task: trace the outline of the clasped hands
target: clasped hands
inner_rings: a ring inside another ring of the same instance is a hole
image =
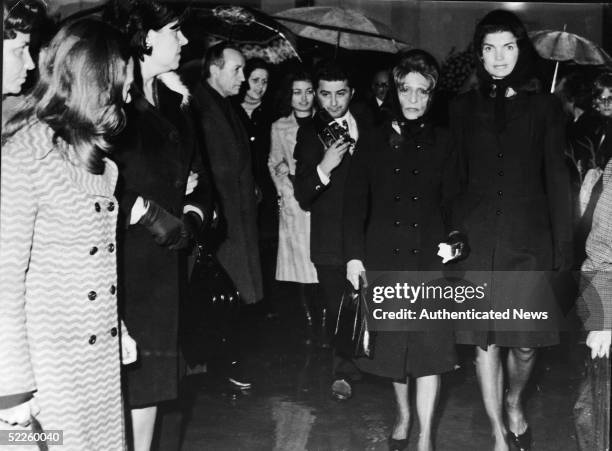
[[[453,231],[449,235],[446,241],[439,243],[437,255],[442,258],[442,263],[445,264],[451,261],[456,261],[466,259],[470,252],[470,249],[466,235],[457,231]]]

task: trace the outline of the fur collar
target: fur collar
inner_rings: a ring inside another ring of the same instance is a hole
[[[177,73],[172,71],[162,74],[157,77],[159,81],[165,85],[169,89],[181,95],[182,97],[181,106],[185,106],[190,103],[191,95],[186,85],[182,81]]]

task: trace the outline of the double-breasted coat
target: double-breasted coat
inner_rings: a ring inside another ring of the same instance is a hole
[[[551,300],[532,294],[541,293],[548,275],[540,272],[561,268],[567,269],[571,266],[572,240],[572,205],[568,170],[564,160],[565,120],[560,104],[554,96],[547,94],[530,94],[522,92],[506,99],[506,122],[503,131],[497,131],[494,119],[494,99],[485,96],[477,88],[457,97],[451,105],[450,118],[453,146],[457,156],[462,182],[461,192],[453,203],[452,228],[464,232],[468,237],[471,253],[459,267],[472,271],[490,271],[488,278],[490,307],[499,312],[508,306],[531,305],[535,311]],[[543,346],[556,343],[558,338],[555,333],[483,332],[458,333],[458,342],[483,346],[493,343],[503,346]]]
[[[120,354],[117,309],[116,232],[117,202],[113,194],[117,177],[117,168],[111,161],[105,160],[103,174],[91,174],[69,155],[72,149],[45,124],[34,120],[15,134],[2,148],[0,237],[0,409],[17,405],[34,395],[42,409],[37,419],[45,430],[63,430],[63,445],[57,449],[74,450],[124,450],[124,436],[120,378]]]
[[[268,167],[279,198],[279,240],[276,271],[276,279],[282,281],[289,281],[303,283],[318,283],[317,274],[314,266],[310,259],[310,212],[302,210],[295,197],[293,183],[291,178],[295,176],[296,163],[293,155],[296,142],[296,137],[299,125],[295,116],[292,112],[290,115],[279,119],[272,124],[270,152],[268,162]],[[288,167],[288,174],[282,175],[277,175],[277,167],[284,164]]]
[[[228,99],[224,98],[205,82],[196,87],[193,93],[199,113],[199,125],[203,134],[205,149],[213,177],[214,186],[227,227],[227,237],[221,244],[217,252],[217,258],[234,282],[244,302],[253,303],[261,299],[263,295],[262,279],[258,243],[257,218],[257,208],[251,158],[248,137],[240,118]]]
[[[132,90],[132,102],[126,106],[127,126],[117,140],[113,157],[120,171],[117,193],[122,215],[118,231],[121,311],[126,325],[139,347],[138,361],[127,368],[127,385],[130,407],[138,407],[171,399],[177,397],[178,372],[178,316],[180,295],[187,281],[186,256],[182,253],[157,244],[149,231],[140,224],[130,224],[132,207],[138,196],[155,202],[172,214],[180,218],[186,205],[194,206],[204,213],[205,219],[209,218],[210,187],[195,138],[192,113],[183,96],[156,79],[158,106],[152,106],[136,88]],[[189,170],[200,173],[198,186],[189,196],[185,195]]]
[[[437,255],[438,243],[445,240],[448,206],[457,188],[455,173],[450,152],[448,131],[423,122],[413,127],[411,133],[388,121],[360,138],[347,178],[344,200],[343,233],[344,259],[348,261],[355,259],[361,260],[368,271],[438,271],[442,269],[441,260]],[[361,370],[403,381],[407,375],[417,377],[445,372],[453,369],[455,364],[454,341],[452,330],[430,332],[376,331],[374,356],[372,360],[364,358],[358,361]]]

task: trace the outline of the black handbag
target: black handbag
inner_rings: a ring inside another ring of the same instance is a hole
[[[369,314],[369,309],[363,293],[362,289],[357,290],[347,281],[342,297],[340,305],[336,324],[334,346],[336,352],[347,357],[355,358],[362,357],[373,358],[374,348],[374,337],[369,328],[368,322]]]
[[[234,322],[239,313],[240,303],[240,296],[231,278],[216,258],[215,254],[200,243],[195,247],[196,258],[192,271],[182,309],[180,335],[183,354],[188,364],[192,365],[208,362],[218,354],[231,334]]]

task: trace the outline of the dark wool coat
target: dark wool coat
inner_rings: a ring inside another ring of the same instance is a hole
[[[127,367],[129,400],[131,408],[175,398],[177,394],[178,363],[177,358],[177,337],[179,296],[186,280],[185,255],[156,244],[148,230],[139,224],[129,225],[130,212],[137,197],[153,200],[169,212],[180,218],[185,204],[197,205],[209,218],[210,184],[202,167],[202,160],[195,139],[191,109],[182,104],[183,97],[157,81],[158,107],[153,107],[139,92],[133,92],[133,101],[126,106],[127,126],[116,143],[113,158],[118,165],[120,174],[117,191],[123,224],[118,229],[119,251],[118,255],[120,286],[119,292],[123,316],[129,331],[139,346],[138,362]],[[199,185],[189,197],[185,197],[186,183],[190,170],[201,172]]]
[[[451,105],[450,116],[453,145],[459,159],[459,170],[463,181],[462,191],[453,204],[452,227],[467,234],[471,248],[470,256],[459,266],[465,269],[479,271],[492,271],[488,282],[491,289],[489,300],[492,308],[501,310],[512,305],[533,303],[534,310],[539,310],[537,302],[543,302],[537,294],[544,282],[535,272],[571,267],[572,231],[572,213],[569,174],[564,160],[565,120],[559,101],[553,95],[520,93],[506,100],[506,127],[499,133],[495,128],[493,99],[484,97],[479,90],[472,90],[456,98]],[[548,334],[525,334],[515,333],[489,334],[485,333],[468,333],[459,341],[484,346],[487,342],[507,346],[542,346],[557,341]],[[512,276],[502,271],[522,271]]]
[[[441,259],[437,256],[438,244],[446,238],[445,222],[447,207],[457,190],[456,173],[450,153],[448,131],[425,123],[412,134],[401,134],[387,122],[361,138],[349,171],[345,190],[343,228],[344,260],[360,259],[368,271],[442,271]],[[402,379],[409,375],[417,377],[452,370],[455,364],[454,341],[452,330],[427,333],[413,332],[376,332],[374,340],[374,360],[360,359],[359,366],[364,370],[381,376]]]
[[[193,93],[199,115],[199,124],[203,134],[206,151],[223,215],[227,224],[227,237],[218,250],[217,257],[234,282],[244,302],[253,303],[261,299],[263,295],[261,271],[258,246],[257,217],[257,208],[250,150],[248,137],[240,118],[228,99],[224,99],[206,83],[197,85]]]
[[[313,263],[320,265],[344,265],[344,261],[342,245],[342,208],[345,183],[352,155],[346,152],[340,165],[333,170],[328,186],[323,184],[317,172],[317,166],[322,161],[325,150],[317,135],[317,129],[316,118],[301,126],[298,130],[294,155],[296,162],[296,173],[294,185],[295,196],[302,209],[311,212],[311,229],[310,256]],[[351,113],[355,119],[360,136],[370,123],[360,115],[356,115],[351,107]]]

